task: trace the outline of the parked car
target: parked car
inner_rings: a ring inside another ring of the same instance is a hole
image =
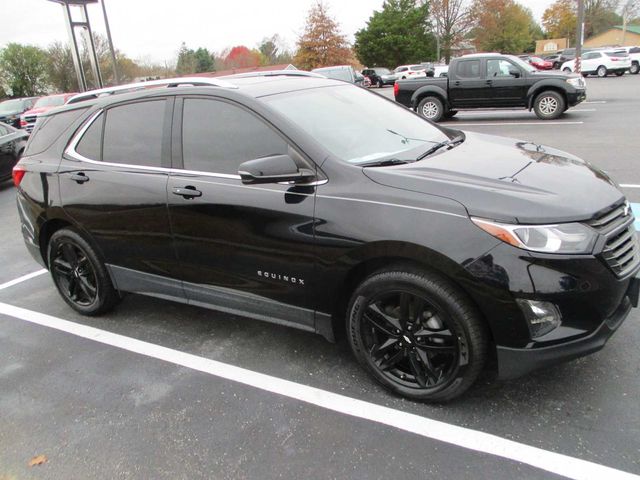
[[[629,56],[631,61],[631,65],[629,71],[632,74],[638,74],[640,71],[640,46],[630,46],[626,47],[618,47],[614,52],[626,52]]]
[[[19,98],[0,102],[0,122],[11,126],[15,128],[20,128],[20,115],[24,112],[32,108],[38,97],[26,97],[24,98]]]
[[[495,358],[501,378],[510,378],[600,349],[637,304],[640,252],[632,212],[623,194],[604,172],[572,155],[535,143],[438,127],[381,96],[343,82],[315,77],[274,77],[198,80],[200,87],[174,81],[175,88],[148,88],[126,93],[120,86],[42,115],[14,172],[22,231],[28,251],[48,270],[64,302],[83,315],[100,315],[117,305],[123,292],[136,292],[287,325],[333,338],[343,331],[358,361],[380,384],[412,399],[442,401],[456,397],[472,385],[490,358]]]
[[[449,66],[445,64],[438,64],[434,65],[434,77],[446,77],[448,76],[448,72]]]
[[[551,70],[553,67],[553,62],[546,60],[536,56],[526,55],[520,55],[519,58],[535,67],[536,69],[541,70]]]
[[[411,78],[420,77],[426,77],[426,66],[422,65],[403,65],[399,66],[394,70],[395,80]]]
[[[510,108],[519,107],[534,110],[538,117],[545,120],[558,118],[567,108],[574,106],[586,99],[586,86],[584,80],[578,75],[561,72],[547,72],[539,71],[515,56],[496,54],[474,54],[452,59],[447,78],[434,78],[397,81],[394,87],[394,94],[396,101],[416,111],[427,119],[437,122],[444,118],[450,118],[461,109],[494,108]]]
[[[395,76],[391,73],[389,69],[380,67],[376,67],[374,68],[369,68],[362,70],[362,75],[369,77],[373,85],[375,85],[381,88],[386,85],[392,85],[395,81]]]
[[[311,70],[311,72],[318,73],[328,78],[344,81],[360,86],[364,86],[364,76],[361,74],[355,71],[353,67],[349,65],[343,65],[341,66],[334,66],[318,68]]]
[[[54,108],[64,105],[70,98],[78,93],[65,93],[63,94],[58,94],[41,97],[37,100],[31,109],[24,112],[20,118],[20,127],[24,129],[30,134],[33,130],[37,119],[40,114],[47,112]]]
[[[563,62],[560,61],[562,55],[558,54],[554,54],[552,55],[547,55],[543,57],[543,60],[548,61],[552,63],[552,69],[560,69],[561,66]]]
[[[0,180],[4,180],[11,177],[13,168],[20,158],[26,146],[28,136],[25,132],[3,123],[0,123]]]
[[[631,68],[631,60],[628,54],[624,52],[604,51],[591,51],[581,55],[581,73],[586,76],[594,74],[600,77],[605,77],[611,73],[621,76]],[[564,63],[561,68],[566,72],[573,72],[575,68],[575,59]]]

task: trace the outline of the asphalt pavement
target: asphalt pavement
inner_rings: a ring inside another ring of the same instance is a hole
[[[359,368],[345,345],[329,343],[319,336],[275,325],[131,294],[112,313],[96,318],[82,317],[71,310],[57,294],[47,272],[11,285],[5,283],[41,269],[27,254],[21,239],[13,186],[7,181],[0,186],[0,260],[0,413],[0,480],[109,478],[190,479],[350,478],[515,479],[578,478],[626,478],[622,472],[640,475],[640,314],[635,310],[601,352],[508,382],[498,381],[488,373],[461,400],[445,405],[426,405],[398,398],[379,387]],[[640,76],[588,79],[588,100],[552,124],[539,121],[532,112],[520,111],[460,112],[448,126],[544,143],[575,153],[608,171],[624,187],[631,201],[640,201],[640,169],[635,163],[640,145],[638,122]],[[406,419],[427,425],[426,429],[393,426]],[[48,461],[30,468],[27,462],[42,454]],[[598,465],[614,468],[602,477]],[[391,95],[391,87],[374,92]],[[564,476],[550,473],[564,468]]]

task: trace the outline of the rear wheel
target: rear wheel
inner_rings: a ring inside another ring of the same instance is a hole
[[[550,120],[558,118],[565,111],[566,103],[562,95],[554,91],[545,91],[537,96],[534,102],[534,110],[539,119]]]
[[[400,267],[395,269],[378,272],[366,279],[353,294],[348,311],[348,335],[351,347],[357,359],[374,378],[388,389],[409,398],[425,401],[443,401],[450,400],[460,395],[472,385],[483,368],[488,353],[488,335],[484,324],[477,311],[467,298],[445,279],[435,274]]]
[[[120,298],[112,283],[105,266],[93,248],[78,232],[70,228],[64,228],[54,233],[49,241],[48,254],[49,269],[55,284],[64,301],[77,311],[85,315],[97,315],[107,312],[117,304]]]
[[[565,72],[571,73],[569,72],[573,71],[568,67],[566,67],[562,70]]]
[[[596,71],[598,77],[603,78],[607,76],[608,72],[606,67],[604,66],[599,66]]]
[[[418,104],[417,111],[420,115],[429,120],[436,122],[440,121],[444,115],[444,106],[442,101],[437,97],[430,96],[422,99]]]
[[[638,74],[640,70],[640,66],[639,62],[633,62],[629,70],[631,74],[635,74],[634,75]]]

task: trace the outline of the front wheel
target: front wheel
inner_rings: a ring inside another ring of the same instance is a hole
[[[554,91],[546,91],[537,96],[534,102],[534,110],[539,119],[550,120],[558,118],[566,109],[566,103],[562,95]]]
[[[486,328],[477,310],[464,294],[439,275],[399,267],[373,274],[362,283],[353,294],[348,311],[348,336],[351,347],[357,359],[372,376],[385,387],[396,393],[409,398],[424,401],[447,401],[459,396],[473,384],[483,368],[488,352],[488,336]]]
[[[572,70],[568,67],[566,67],[562,70],[565,72],[570,73]]]
[[[443,118],[444,114],[444,107],[443,103],[439,98],[430,96],[422,99],[419,103],[417,109],[418,113],[425,118],[434,122],[438,122]]]
[[[48,256],[49,269],[55,285],[63,299],[75,310],[85,315],[97,315],[107,312],[119,302],[120,298],[112,283],[105,266],[91,245],[76,231],[70,228],[63,228],[54,233],[49,241]]]
[[[596,72],[598,77],[603,78],[607,76],[608,72],[606,67],[604,66],[599,66]]]
[[[631,74],[635,75],[639,73],[640,69],[640,64],[637,62],[633,62],[629,70]]]
[[[384,83],[380,78],[377,83],[378,88],[382,88],[384,87]]]

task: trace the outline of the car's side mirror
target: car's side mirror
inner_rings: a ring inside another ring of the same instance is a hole
[[[312,181],[315,177],[314,172],[307,168],[300,168],[290,156],[286,155],[276,155],[245,161],[239,166],[238,171],[242,181],[245,184],[277,183],[282,182],[307,182]]]
[[[364,81],[364,76],[358,73],[356,73],[355,76],[355,83],[360,83]]]
[[[509,70],[509,75],[515,77],[515,78],[519,78],[521,75],[520,70],[514,67],[510,67]]]

